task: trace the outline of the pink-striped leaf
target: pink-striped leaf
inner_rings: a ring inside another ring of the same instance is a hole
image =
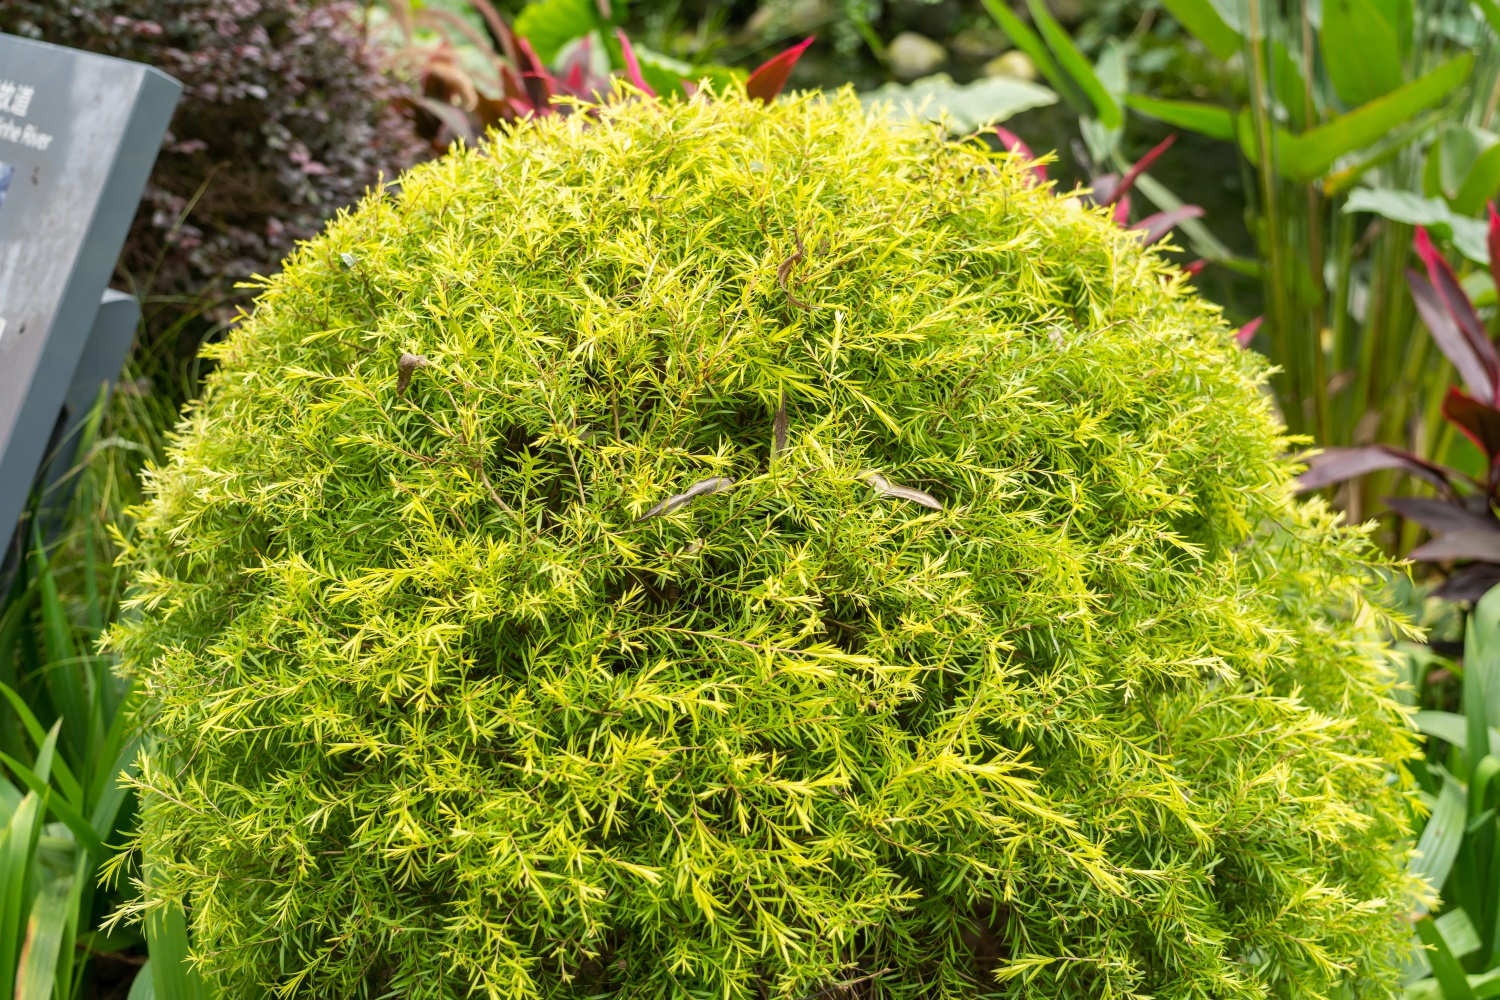
[[[1253,319],[1245,324],[1236,332],[1235,337],[1236,341],[1243,347],[1247,347],[1250,342],[1264,321],[1264,317],[1260,316]]]
[[[1420,226],[1416,230],[1414,241],[1416,251],[1426,266],[1429,281],[1437,296],[1487,373],[1490,392],[1477,394],[1482,398],[1495,400],[1494,389],[1500,382],[1500,360],[1472,304],[1462,289],[1451,267],[1432,242],[1425,228]]]
[[[1150,150],[1128,169],[1124,176],[1107,197],[1105,204],[1112,204],[1122,198],[1130,191],[1138,177],[1169,149],[1176,139],[1174,132]]]
[[[995,126],[995,133],[1007,151],[1022,158],[1031,164],[1030,169],[1040,183],[1046,183],[1048,179],[1046,168],[1042,165],[1036,162],[1037,159],[1027,144],[1015,134],[1000,126]]]
[[[627,79],[635,87],[647,96],[652,97],[656,96],[654,89],[648,84],[642,73],[639,61],[628,38],[622,29],[616,29],[616,34],[621,46],[622,54],[625,65]]]
[[[1186,219],[1202,217],[1205,211],[1197,205],[1184,205],[1172,210],[1153,214],[1141,220],[1132,228],[1142,234],[1141,238],[1144,245],[1152,245],[1164,237],[1176,226]]]

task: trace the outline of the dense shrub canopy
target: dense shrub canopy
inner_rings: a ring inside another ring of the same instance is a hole
[[[253,316],[212,352],[220,365],[159,470],[129,551],[135,610],[111,641],[148,696],[152,739],[140,769],[146,907],[185,900],[205,964],[232,996],[437,997],[1372,998],[1393,993],[1392,951],[1407,935],[1405,728],[1389,688],[1364,546],[1320,505],[1292,500],[1285,446],[1260,387],[1264,369],[1171,268],[1097,213],[1032,187],[1008,155],[866,120],[852,95],[760,105],[734,94],[684,103],[636,102],[518,125],[481,149],[457,150],[341,217],[266,284]]]

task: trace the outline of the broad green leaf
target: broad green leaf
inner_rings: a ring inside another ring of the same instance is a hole
[[[1058,23],[1041,0],[1027,0],[1034,23],[1051,49],[1057,61],[1089,99],[1099,120],[1108,128],[1120,128],[1123,124],[1123,115],[1117,102],[1100,81],[1088,60],[1077,47],[1070,36]]]
[[[1470,162],[1468,172],[1458,190],[1450,201],[1455,212],[1462,216],[1479,216],[1484,212],[1486,204],[1500,194],[1500,141],[1486,148]]]
[[[608,26],[599,15],[596,0],[532,0],[518,14],[512,27],[516,34],[528,40],[541,60],[549,65],[567,42]]]
[[[141,966],[131,984],[126,1000],[155,1000],[155,993],[151,960],[148,958],[145,963]]]
[[[1436,979],[1441,986],[1445,1000],[1477,1000],[1462,967],[1451,951],[1431,918],[1425,917],[1417,922],[1416,927],[1419,938],[1428,949],[1428,959]]]
[[[1345,212],[1369,212],[1390,220],[1410,225],[1423,225],[1444,240],[1449,241],[1463,256],[1477,264],[1487,264],[1489,259],[1485,224],[1479,220],[1457,215],[1441,198],[1426,198],[1411,192],[1385,188],[1358,188],[1351,192],[1343,207]]]
[[[201,978],[189,962],[189,948],[186,924],[182,910],[177,906],[167,911],[149,916],[146,921],[146,933],[153,985],[155,995],[173,1000],[209,1000],[209,994]]]
[[[61,945],[67,936],[69,922],[76,919],[76,911],[70,904],[74,903],[73,876],[49,881],[36,896],[27,924],[22,951],[22,961],[16,973],[14,1000],[51,1000]]]
[[[39,770],[35,771],[6,754],[0,752],[0,762],[10,769],[30,790],[39,795],[46,795],[47,810],[65,824],[83,846],[98,858],[104,858],[109,852],[100,837],[75,806],[59,795],[50,794],[46,781],[46,775]]]
[[[0,682],[0,696],[9,704],[34,744],[39,748],[45,743],[47,737],[43,727],[21,695],[8,685]],[[54,772],[53,778],[62,794],[76,803],[81,801],[83,793],[79,783],[63,759],[59,757],[53,761]]]
[[[1215,105],[1195,102],[1157,99],[1137,95],[1131,95],[1126,98],[1127,105],[1133,110],[1166,123],[1170,125],[1223,141],[1233,141],[1236,135],[1234,115],[1228,110]]]
[[[1457,713],[1429,710],[1419,710],[1414,715],[1414,721],[1419,731],[1428,736],[1442,740],[1457,748],[1460,752],[1467,753],[1467,731],[1465,718]],[[1491,727],[1488,734],[1489,753],[1500,756],[1500,729]]]
[[[867,109],[885,108],[890,117],[900,120],[946,120],[954,133],[969,133],[986,126],[999,123],[1020,112],[1057,103],[1057,95],[1049,89],[1028,81],[1002,77],[987,79],[964,85],[955,84],[945,73],[918,79],[909,85],[888,84],[859,96]]]
[[[1472,921],[1463,909],[1456,908],[1438,917],[1434,921],[1447,946],[1455,957],[1462,958],[1477,950],[1482,943]]]
[[[1398,88],[1404,80],[1400,41],[1394,23],[1388,22],[1373,0],[1324,0],[1320,47],[1329,79],[1341,100],[1352,106],[1372,101]]]
[[[1416,852],[1409,862],[1409,873],[1426,881],[1435,892],[1440,891],[1448,876],[1463,841],[1466,818],[1466,796],[1463,786],[1443,771],[1444,784],[1436,804],[1424,827],[1417,843]]]
[[[1456,123],[1452,123],[1443,128],[1432,143],[1424,167],[1424,193],[1430,196],[1441,196],[1451,203],[1455,201],[1474,168],[1485,153],[1497,144],[1497,137],[1489,131]],[[1476,211],[1463,211],[1467,215],[1479,214]]]
[[[1479,7],[1486,21],[1493,32],[1500,35],[1500,4],[1495,0],[1474,0],[1475,4]]]
[[[33,792],[25,796],[0,831],[0,975],[9,975],[18,960],[17,945],[20,940],[22,922],[29,910],[30,899],[34,892],[30,884],[30,874],[35,862],[37,844],[45,818],[45,796]]]
[[[1431,72],[1380,98],[1299,135],[1295,136],[1278,129],[1274,142],[1274,161],[1277,172],[1295,181],[1307,182],[1318,178],[1341,157],[1371,145],[1418,113],[1441,102],[1467,79],[1474,62],[1473,54],[1464,54],[1446,62]],[[1255,146],[1252,141],[1245,149],[1253,157]],[[1241,126],[1242,145],[1250,137]]]
[[[1214,5],[1205,0],[1162,0],[1162,4],[1185,29],[1199,39],[1217,60],[1228,60],[1241,50],[1243,42],[1241,34],[1224,19]]]

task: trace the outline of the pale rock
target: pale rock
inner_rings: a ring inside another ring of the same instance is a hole
[[[909,81],[932,73],[947,61],[948,55],[944,47],[935,41],[914,32],[902,32],[889,43],[886,54],[889,67],[898,80]]]
[[[1038,73],[1031,59],[1021,50],[1011,50],[987,61],[982,68],[982,72],[985,77],[1007,77],[1031,81],[1037,80]]]

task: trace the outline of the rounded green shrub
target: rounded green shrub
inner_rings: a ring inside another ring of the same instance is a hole
[[[632,102],[530,122],[420,168],[337,219],[265,284],[253,316],[211,352],[219,366],[157,469],[123,560],[135,578],[131,609],[110,642],[145,695],[140,910],[185,904],[203,968],[228,997],[1131,998],[1226,1000],[1390,997],[1415,891],[1406,869],[1411,787],[1400,766],[1414,744],[1391,687],[1369,548],[1320,503],[1294,500],[1286,442],[1261,388],[1265,370],[1171,267],[1097,212],[1030,186],[1024,165],[977,142],[948,144],[937,130],[867,120],[852,94],[760,105],[736,94],[681,103]]]

